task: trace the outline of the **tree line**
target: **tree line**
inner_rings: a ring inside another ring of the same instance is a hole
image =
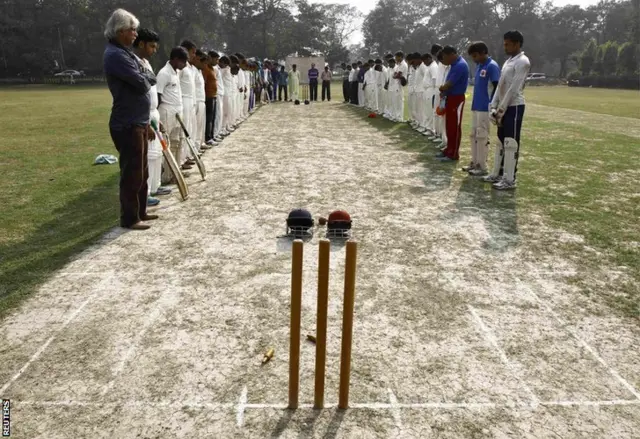
[[[588,41],[593,40],[598,46],[610,42],[617,45],[632,44],[636,54],[640,36],[640,0],[601,0],[598,4],[585,8],[575,5],[556,7],[552,3],[539,0],[378,0],[374,9],[366,16],[363,27],[365,52],[379,54],[400,49],[409,52],[427,52],[431,43],[450,44],[462,51],[474,40],[481,40],[487,43],[494,58],[501,62],[505,59],[502,47],[502,35],[506,30],[519,29],[525,36],[525,50],[531,61],[533,70],[540,70],[548,63],[557,63],[557,76],[566,77],[569,65],[575,63],[578,55]]]
[[[314,4],[305,0],[0,0],[0,76],[28,75],[41,76],[63,69],[83,70],[88,74],[101,74],[104,44],[103,29],[111,11],[121,7],[137,15],[142,27],[154,29],[161,36],[161,49],[155,60],[156,66],[166,61],[171,48],[179,44],[182,39],[189,38],[203,48],[225,52],[240,52],[263,59],[281,59],[296,51],[302,56],[322,52],[330,62],[337,63],[348,56],[347,42],[357,28],[361,15],[357,9],[343,4]]]
[[[161,50],[155,61],[158,66],[165,61],[171,48],[185,38],[190,38],[203,48],[229,52],[240,52],[260,58],[281,59],[295,52],[302,56],[320,52],[332,66],[344,61],[375,57],[398,50],[425,52],[433,42],[451,44],[463,51],[474,40],[485,40],[497,61],[503,61],[502,34],[507,29],[519,29],[525,34],[525,49],[532,62],[532,68],[540,70],[548,63],[556,63],[559,76],[566,77],[572,64],[587,65],[592,54],[594,60],[591,69],[599,69],[598,60],[613,60],[613,45],[617,48],[616,66],[638,65],[638,43],[640,39],[640,0],[602,0],[596,5],[586,8],[575,6],[556,7],[540,0],[378,0],[374,9],[363,18],[356,8],[341,4],[319,4],[306,0],[0,0],[0,76],[28,75],[43,76],[65,68],[83,70],[89,74],[101,74],[104,43],[103,26],[110,13],[121,6],[139,17],[142,26],[151,28],[161,35]],[[360,22],[365,44],[348,45]]]

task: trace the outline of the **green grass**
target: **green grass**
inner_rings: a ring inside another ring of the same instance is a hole
[[[578,110],[595,113],[634,118],[640,119],[640,92],[632,90],[617,90],[593,88],[576,88],[563,86],[551,87],[531,86],[526,88],[525,95],[527,102],[546,106]]]
[[[110,228],[118,223],[118,165],[93,166],[93,161],[99,153],[115,153],[108,130],[108,118],[111,102],[108,90],[103,87],[63,87],[31,86],[0,89],[0,170],[3,179],[0,201],[2,208],[2,220],[0,224],[0,319],[10,309],[16,306],[55,271],[64,266],[71,257],[84,249]]]
[[[467,178],[462,172],[453,171],[449,184],[458,186],[480,206],[485,203],[495,209],[499,209],[504,217],[503,231],[508,232],[520,225],[526,225],[533,214],[543,214],[549,226],[584,237],[584,244],[553,242],[542,234],[528,235],[529,242],[541,256],[561,255],[578,262],[582,271],[595,273],[603,265],[628,267],[633,279],[616,285],[609,291],[601,291],[584,276],[578,276],[573,280],[585,294],[605,303],[621,315],[640,319],[640,200],[638,189],[637,161],[640,156],[640,140],[614,132],[591,129],[587,123],[580,125],[549,121],[554,119],[538,112],[538,116],[526,115],[522,136],[523,141],[522,162],[519,168],[517,193],[511,197],[497,197],[489,195],[487,186]],[[367,120],[381,130],[393,130],[401,135],[403,148],[426,152],[421,160],[426,168],[426,175],[450,175],[452,165],[441,165],[432,158],[436,150],[405,125],[393,125],[382,118]],[[593,102],[592,89],[573,89],[566,87],[532,87],[527,89],[527,101],[542,104],[543,97],[554,95],[564,104],[570,100],[564,98],[569,94],[577,109],[584,109]],[[639,104],[631,100],[603,102],[599,108],[605,114],[617,115],[621,110],[628,114]],[[470,161],[467,137],[470,127],[470,112],[466,110],[460,164]],[[612,95],[617,96],[626,94],[613,89]],[[585,246],[594,250],[585,252]],[[364,115],[364,111],[353,110]]]
[[[0,318],[16,306],[52,274],[118,222],[117,165],[92,166],[95,155],[115,152],[107,127],[111,98],[105,87],[63,87],[25,87],[0,89],[0,168],[3,178],[1,194],[2,218],[0,222]],[[613,293],[600,291],[579,277],[574,280],[584,293],[605,302],[622,315],[640,318],[640,238],[637,160],[640,155],[640,141],[611,131],[594,130],[587,125],[570,125],[548,118],[538,118],[534,115],[527,116],[523,132],[523,159],[519,174],[519,187],[515,196],[497,197],[484,185],[465,179],[462,173],[435,162],[431,156],[436,151],[405,126],[391,124],[381,119],[366,119],[382,130],[393,131],[401,136],[400,148],[426,152],[420,158],[429,176],[435,173],[450,176],[450,184],[456,185],[479,205],[486,203],[504,214],[503,231],[517,239],[519,225],[526,225],[532,214],[543,214],[548,225],[585,237],[585,244],[556,243],[536,234],[526,237],[538,242],[540,256],[558,254],[580,261],[583,270],[597,270],[601,265],[629,267],[636,275],[632,282],[616,285]],[[631,113],[639,104],[625,97],[630,92],[554,87],[529,87],[526,98],[531,102],[553,106],[573,105],[576,109],[587,110],[595,101],[602,100],[597,109],[606,114]],[[464,136],[462,161],[468,161],[467,129]],[[333,87],[334,100],[342,99],[341,89]],[[585,245],[597,251],[585,252]]]

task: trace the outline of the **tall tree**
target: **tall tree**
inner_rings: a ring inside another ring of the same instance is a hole
[[[583,75],[589,75],[594,68],[596,60],[598,47],[595,39],[591,39],[585,47],[582,52],[579,58],[579,66],[580,70]]]
[[[550,61],[558,61],[560,64],[560,77],[565,77],[567,73],[567,64],[573,54],[579,51],[583,46],[586,37],[594,30],[595,24],[595,14],[575,5],[570,5],[562,8],[555,8],[547,9],[543,14],[544,23],[543,42],[546,52],[546,58]]]

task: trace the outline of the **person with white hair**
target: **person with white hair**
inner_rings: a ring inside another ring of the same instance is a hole
[[[148,164],[147,159],[148,141],[156,138],[150,126],[150,107],[151,103],[149,93],[156,80],[155,76],[141,65],[131,48],[137,37],[138,19],[132,14],[122,9],[118,9],[109,17],[104,34],[108,42],[104,52],[104,69],[109,89],[113,98],[113,103],[109,125],[111,137],[120,157],[120,225],[125,228],[136,230],[145,230],[151,227],[143,222],[158,219],[156,215],[147,215],[148,179]]]

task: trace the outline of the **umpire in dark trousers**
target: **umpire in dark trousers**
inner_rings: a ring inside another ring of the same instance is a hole
[[[318,87],[319,71],[315,68],[315,64],[311,64],[311,68],[308,72],[309,85],[310,93],[310,101],[317,101],[318,97]]]
[[[139,22],[135,16],[122,9],[118,9],[111,16],[106,24],[105,36],[108,40],[103,59],[108,86],[113,98],[113,105],[109,125],[112,139],[119,153],[120,175],[120,225],[125,228],[136,230],[145,230],[150,227],[142,221],[155,220],[157,216],[147,214],[148,170],[147,159],[148,141],[155,138],[150,125],[150,89],[156,82],[155,76],[143,68],[135,55],[131,52],[131,47],[136,38]]]
[[[343,91],[344,103],[350,103],[350,84],[351,66],[346,64],[342,62],[341,67],[343,71],[342,77],[343,81]]]
[[[358,64],[353,62],[350,77],[350,103],[354,105],[359,105],[358,98],[358,90],[359,86],[358,79]]]

